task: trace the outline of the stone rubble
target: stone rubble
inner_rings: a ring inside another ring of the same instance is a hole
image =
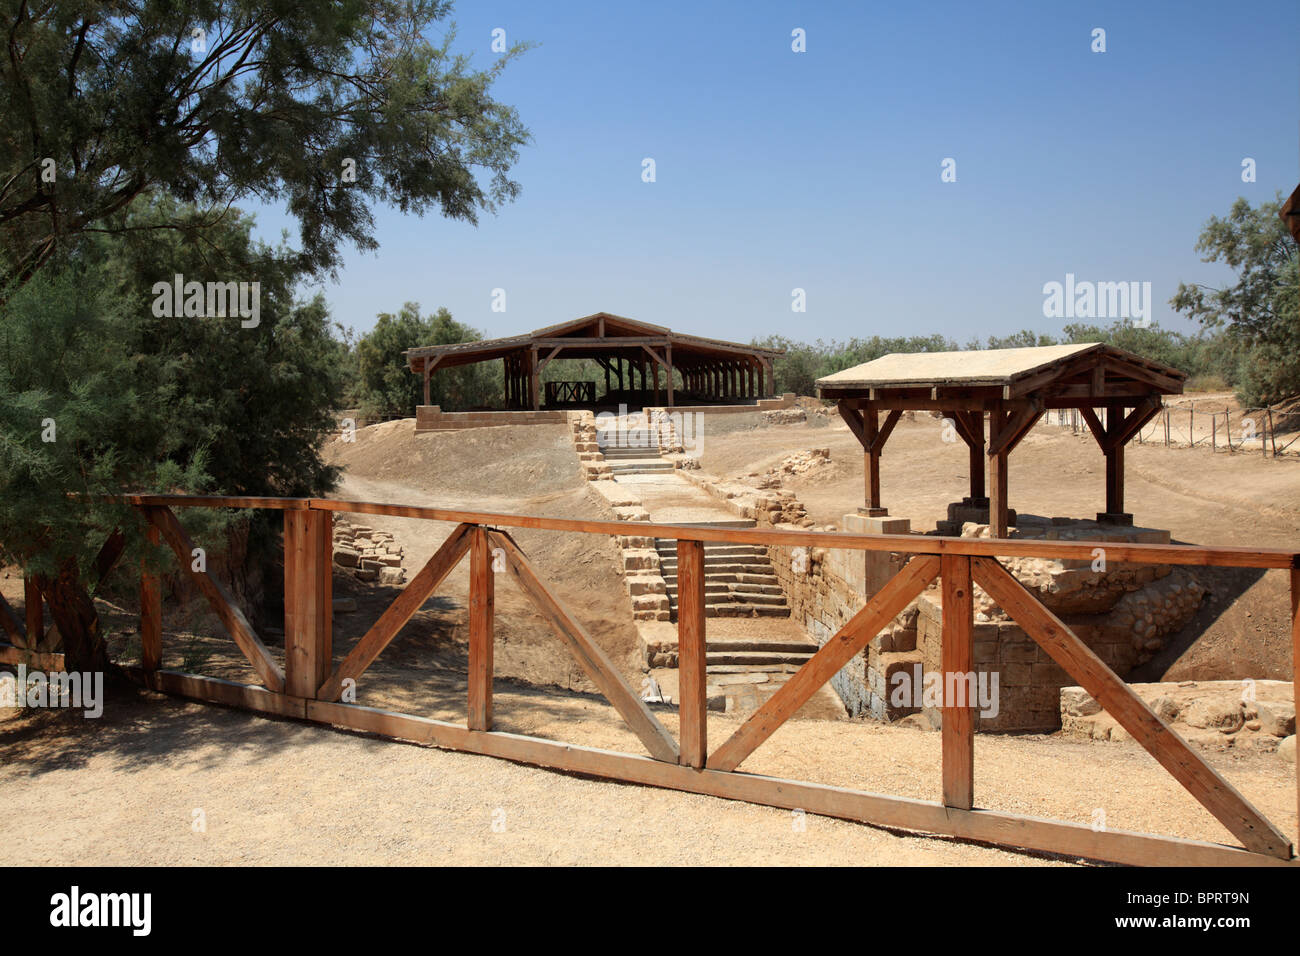
[[[391,534],[363,525],[354,524],[352,518],[336,513],[334,520],[332,561],[335,565],[351,572],[358,580],[386,585],[399,586],[406,582],[406,570],[402,567],[404,549],[396,543]]]

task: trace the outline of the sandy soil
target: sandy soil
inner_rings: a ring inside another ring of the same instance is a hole
[[[898,865],[1025,865],[1065,861],[809,816],[801,833],[789,811],[574,776],[143,694],[111,706],[97,722],[48,713],[0,721],[0,781],[7,799],[0,834],[7,864],[481,864],[743,865],[748,864]],[[1074,742],[1036,737],[980,737],[976,751],[976,792],[978,805],[1092,824],[1103,810],[1106,826],[1228,841],[1227,833],[1135,744]],[[940,778],[939,734],[854,722],[800,721],[785,725],[742,769],[926,799],[937,799]],[[506,690],[498,702],[500,728],[618,749],[634,749],[609,708],[593,700]],[[1285,832],[1295,835],[1294,770],[1264,756],[1210,755],[1208,759]],[[721,741],[738,722],[711,714],[710,739]],[[204,813],[206,833],[193,830],[194,810]],[[663,724],[676,733],[675,715],[661,712]],[[51,820],[58,839],[34,822]]]

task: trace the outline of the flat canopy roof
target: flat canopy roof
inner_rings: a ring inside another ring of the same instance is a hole
[[[1152,391],[1167,394],[1181,393],[1186,374],[1179,370],[1104,343],[1080,343],[1075,344],[1003,349],[908,353],[893,353],[819,379],[816,384],[825,397],[835,397],[864,389],[969,388],[1001,387],[1016,390],[1017,385],[1033,385],[1033,391],[1100,366],[1113,382],[1117,379],[1141,382]]]

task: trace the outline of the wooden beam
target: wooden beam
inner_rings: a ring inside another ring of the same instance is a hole
[[[973,699],[949,699],[955,690],[964,690],[965,695],[974,695],[975,687],[964,680],[966,676],[974,677],[973,630],[973,608],[970,557],[945,555],[941,558],[942,600],[941,670],[944,690],[941,733],[943,804],[969,811],[974,805],[973,782],[974,734]]]
[[[1087,424],[1099,446],[1105,451],[1107,446],[1107,440],[1106,429],[1092,407],[1079,407],[1081,416]]]
[[[332,514],[310,510],[284,512],[284,612],[286,692],[297,697],[315,697],[318,688],[328,677],[332,668],[332,559],[333,534]]]
[[[973,558],[975,581],[1073,678],[1205,808],[1251,851],[1288,860],[1292,854],[1291,841],[1281,833],[1199,755],[1054,614],[1038,602],[1002,565],[992,558]]]
[[[678,541],[677,598],[678,633],[678,655],[681,764],[701,769],[707,761],[707,700],[705,583],[704,546],[702,542]]]
[[[157,671],[162,665],[162,598],[160,576],[149,569],[148,562],[161,543],[160,531],[151,524],[145,530],[151,554],[141,558],[140,593],[141,666],[146,671]]]
[[[1300,567],[1290,570],[1291,632],[1293,667],[1293,701],[1300,700]],[[1300,817],[1300,762],[1298,762],[1296,771],[1298,819]],[[1296,194],[1300,194],[1299,187]]]
[[[866,646],[881,630],[938,576],[940,568],[938,557],[927,556],[913,558],[883,587],[728,739],[708,759],[708,768],[726,771],[733,770],[812,697],[814,693]]]
[[[341,693],[345,679],[357,679],[369,666],[456,566],[469,548],[470,524],[463,523],[457,526],[429,560],[352,649],[332,675],[320,685],[316,697],[327,700],[336,700]]]
[[[195,545],[172,511],[167,507],[152,506],[145,509],[147,519],[158,529],[162,537],[176,554],[179,566],[205,597],[231,636],[257,672],[269,691],[280,692],[284,689],[284,673],[264,645],[224,584],[207,571],[196,571],[193,567]]]
[[[93,564],[95,578],[93,590],[98,590],[105,579],[125,550],[126,538],[119,527],[110,534],[97,554]]]
[[[880,427],[872,444],[872,449],[879,456],[888,439],[901,417],[903,411],[895,409],[889,412],[884,422]]]
[[[865,450],[867,443],[865,435],[864,415],[861,410],[841,400],[835,404],[838,412]]]
[[[503,548],[507,567],[516,582],[572,653],[591,681],[597,686],[655,759],[677,763],[681,756],[676,742],[650,711],[646,704],[627,686],[606,654],[540,579],[523,553],[509,536],[494,530],[489,536],[493,546]]]
[[[491,729],[493,718],[494,628],[495,584],[490,543],[485,529],[477,525],[471,533],[469,605],[468,704],[467,726],[472,730],[486,731]]]
[[[997,438],[990,438],[987,454],[990,458],[995,456],[1009,454],[1035,424],[1044,411],[1042,403],[1036,399],[1028,399],[1012,408],[1009,419],[999,431]]]

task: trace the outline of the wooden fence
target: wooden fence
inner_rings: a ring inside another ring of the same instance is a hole
[[[162,669],[161,591],[153,574],[141,573],[142,665],[132,673],[160,692],[572,772],[1026,849],[1136,865],[1283,865],[1294,862],[1292,842],[1157,715],[1064,624],[998,562],[999,556],[1092,560],[1095,543],[716,528],[563,519],[336,500],[183,496],[132,496],[153,540],[167,542],[259,676],[259,686]],[[941,732],[942,802],[929,802],[741,772],[739,766],[936,578],[942,584],[943,672],[973,672],[973,584],[978,584],[1153,757],[1238,840],[1239,846],[1116,830],[976,808],[972,707],[945,700]],[[762,706],[711,752],[706,721],[705,541],[908,553],[914,556]],[[676,539],[679,559],[679,738],[675,740],[540,576],[508,530],[517,528]],[[642,756],[493,731],[494,555],[641,742]],[[466,555],[470,561],[467,717],[463,725],[339,701],[345,686],[363,673]],[[331,628],[332,521],[335,511],[456,523],[454,531],[341,661],[334,663]],[[285,651],[282,669],[217,577],[191,567],[192,542],[172,509],[178,507],[273,508],[284,512]],[[1291,551],[1106,543],[1107,561],[1280,569],[1290,573],[1292,637],[1300,681],[1300,554]],[[25,659],[23,651],[0,648],[0,660]]]

